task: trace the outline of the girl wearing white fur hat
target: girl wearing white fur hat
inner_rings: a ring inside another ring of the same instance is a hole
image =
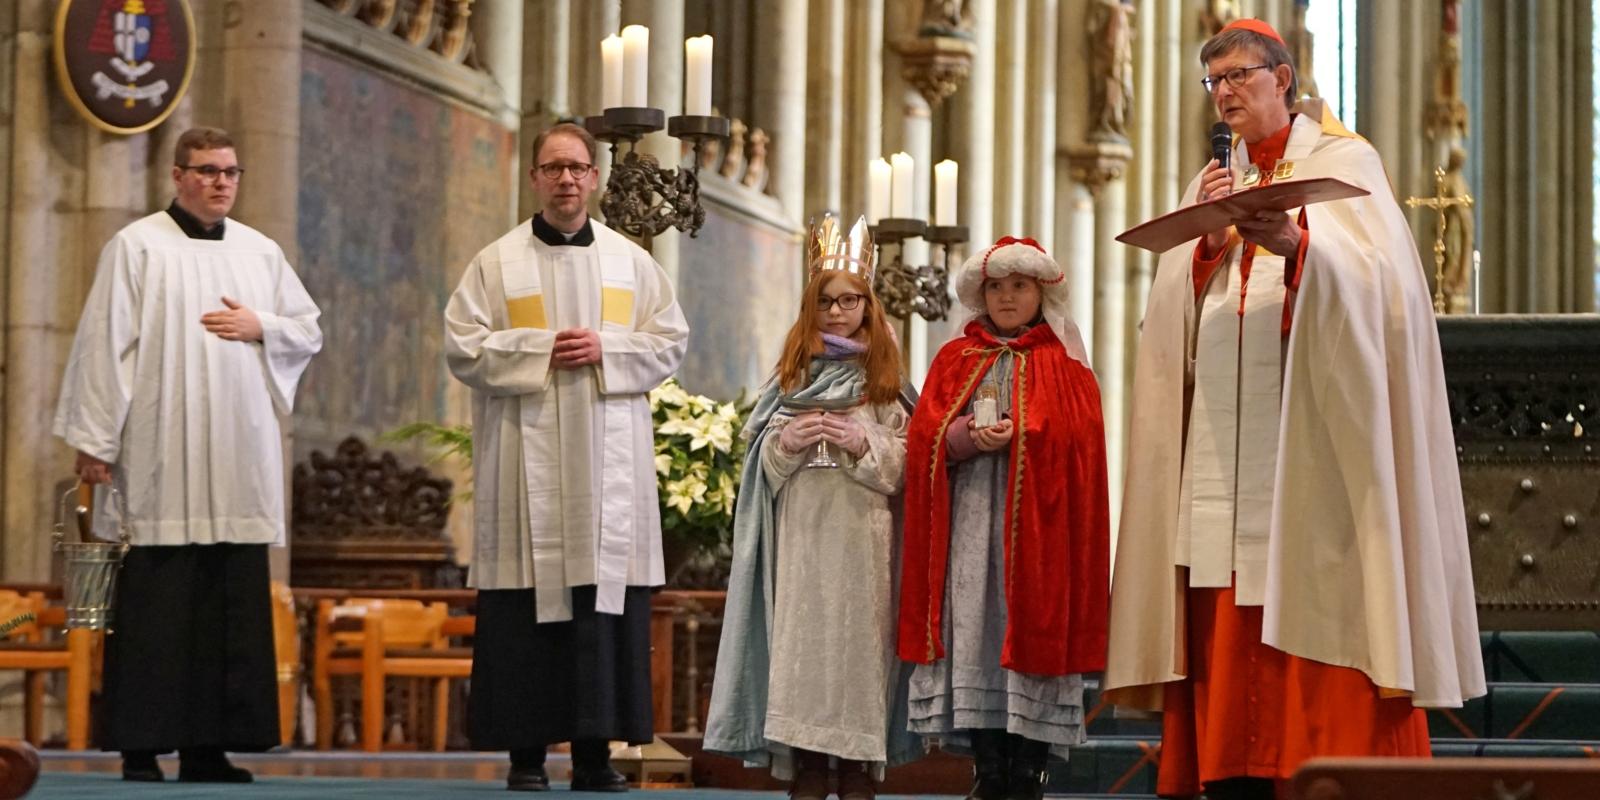
[[[910,725],[914,732],[939,739],[946,748],[974,752],[977,778],[969,799],[1042,798],[1047,759],[1084,740],[1083,673],[1104,669],[1109,563],[1109,522],[1104,435],[1098,388],[1075,325],[1069,319],[1065,274],[1034,240],[1005,238],[968,260],[957,280],[957,294],[971,314],[962,334],[944,346],[931,364],[907,437],[905,537],[898,642],[901,659],[912,662]]]

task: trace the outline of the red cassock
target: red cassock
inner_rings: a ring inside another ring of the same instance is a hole
[[[1099,391],[1092,371],[1069,356],[1048,325],[1037,325],[1010,342],[1000,342],[978,320],[968,324],[962,337],[947,343],[934,359],[908,430],[903,565],[898,644],[901,659],[928,664],[944,656],[943,617],[950,542],[951,503],[946,434],[994,362],[1007,350],[1014,356],[1010,415],[1016,431],[1010,447],[1007,497],[994,499],[1005,506],[1005,590],[1007,622],[1000,665],[1014,671],[1046,676],[1099,671],[1105,664],[1109,584],[1109,521],[1104,433]]]
[[[1425,712],[1412,706],[1408,697],[1387,697],[1360,671],[1292,656],[1262,643],[1262,607],[1236,605],[1234,588],[1189,588],[1186,595],[1189,678],[1166,685],[1158,793],[1171,798],[1199,794],[1202,783],[1228,778],[1249,777],[1279,780],[1279,796],[1284,794],[1283,784],[1304,761],[1314,756],[1426,756],[1431,754]],[[1276,161],[1283,155],[1290,131],[1288,127],[1252,147],[1251,160],[1268,182]],[[1287,338],[1292,322],[1292,310],[1310,231],[1305,232],[1297,259],[1285,267],[1287,293],[1282,333]],[[1194,278],[1197,298],[1226,252],[1205,258],[1196,247]],[[1247,248],[1240,261],[1247,284],[1254,247]]]

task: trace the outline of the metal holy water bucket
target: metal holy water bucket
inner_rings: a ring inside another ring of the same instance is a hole
[[[117,576],[130,542],[125,513],[119,524],[119,542],[93,541],[89,516],[92,486],[81,484],[78,488],[64,493],[58,512],[65,511],[75,492],[80,500],[73,509],[79,531],[79,541],[67,541],[64,515],[58,516],[52,535],[54,551],[61,554],[64,566],[63,589],[67,627],[111,631]],[[121,499],[114,487],[109,491],[113,500]]]

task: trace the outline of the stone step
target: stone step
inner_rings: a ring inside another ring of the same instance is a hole
[[[1485,632],[1481,635],[1486,675],[1490,681],[1541,683],[1587,683],[1600,684],[1600,631],[1553,631],[1521,632]]]
[[[1469,701],[1461,709],[1431,709],[1427,712],[1431,737],[1445,738],[1518,740],[1529,739],[1589,742],[1600,739],[1600,684],[1563,684],[1496,682],[1489,685],[1487,696]]]
[[[1159,761],[1159,738],[1127,736],[1092,737],[1085,745],[1074,747],[1066,763],[1051,763],[1048,790],[1052,795],[1079,796],[1145,796],[1155,793]],[[1454,738],[1437,738],[1432,741],[1433,755],[1438,758],[1526,758],[1547,757],[1570,758],[1600,758],[1600,740],[1583,741],[1530,739],[1522,740]]]

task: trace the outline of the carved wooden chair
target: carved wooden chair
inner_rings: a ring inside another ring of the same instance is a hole
[[[450,679],[471,677],[472,648],[450,646],[451,636],[470,636],[476,627],[474,617],[450,617],[445,603],[424,604],[420,601],[371,598],[352,598],[337,606],[332,600],[319,600],[315,616],[313,683],[317,725],[316,745],[319,750],[332,749],[335,722],[332,676],[356,676],[360,677],[361,748],[369,753],[382,750],[385,685],[387,677],[427,678],[434,681],[432,748],[437,752],[446,749]]]
[[[45,679],[48,671],[64,671],[66,675],[66,721],[68,750],[87,749],[89,737],[89,699],[94,676],[92,666],[96,632],[85,629],[68,629],[62,637],[46,637],[46,629],[65,627],[65,609],[48,605],[42,593],[21,594],[11,590],[0,590],[0,621],[9,620],[23,614],[31,614],[34,620],[17,625],[0,644],[0,669],[21,670],[25,672],[25,738],[30,744],[39,745],[43,738]]]
[[[292,585],[362,589],[381,594],[383,590],[457,588],[463,585],[465,570],[455,563],[454,546],[446,529],[453,484],[421,467],[405,467],[392,451],[373,452],[357,437],[343,440],[331,456],[317,450],[294,468],[292,515],[289,533]]]

